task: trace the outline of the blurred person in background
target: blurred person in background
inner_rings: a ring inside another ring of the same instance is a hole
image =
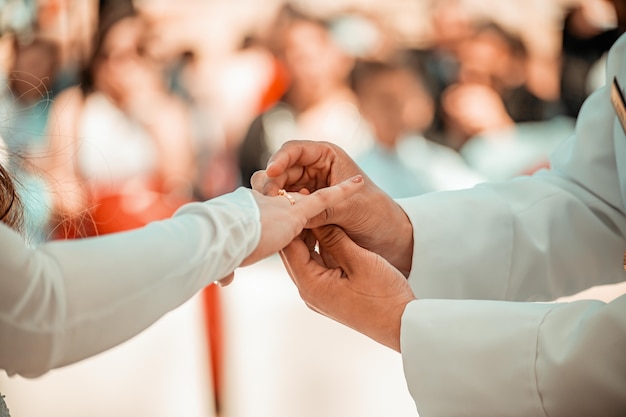
[[[436,0],[429,3],[429,15],[430,31],[423,44],[413,49],[413,53],[417,56],[417,61],[422,63],[424,70],[424,77],[435,102],[435,112],[433,121],[427,133],[429,137],[438,142],[447,145],[446,135],[442,110],[441,97],[446,88],[458,80],[460,49],[464,40],[471,36],[473,30],[475,17],[471,13],[471,8],[462,0]]]
[[[50,145],[44,165],[50,180],[54,201],[55,227],[59,226],[57,236],[64,237],[80,234],[102,234],[141,226],[152,220],[167,217],[179,206],[192,198],[191,191],[195,173],[189,114],[183,103],[168,90],[159,68],[145,56],[143,37],[147,31],[147,23],[131,4],[120,3],[110,8],[103,8],[91,58],[84,72],[80,86],[67,89],[54,101],[50,114],[48,129]]]
[[[89,58],[92,45],[92,38],[97,25],[98,8],[100,3],[104,5],[105,1],[93,0],[36,0],[22,3],[32,5],[32,27],[35,34],[55,42],[58,46],[59,50],[58,67],[54,82],[53,94],[58,94],[65,88],[76,85],[80,82],[80,72]]]
[[[251,120],[260,113],[256,100],[267,75],[266,64],[261,48],[252,47],[239,49],[222,54],[215,52],[215,47],[202,40],[200,28],[195,28],[200,15],[207,10],[199,3],[187,3],[183,8],[172,4],[144,2],[139,9],[149,22],[149,28],[145,36],[145,46],[146,56],[155,61],[162,71],[167,88],[171,93],[184,103],[190,117],[190,127],[196,171],[193,187],[194,199],[206,199],[235,190],[239,182],[236,154],[237,145]]]
[[[2,158],[7,169],[21,185],[20,190],[28,212],[25,232],[30,242],[36,244],[49,238],[48,224],[50,220],[52,200],[41,172],[40,161],[49,144],[46,128],[53,100],[73,79],[70,69],[77,57],[75,45],[77,40],[75,29],[88,27],[90,22],[85,17],[93,2],[60,1],[56,0],[20,1],[0,0],[0,138]],[[72,5],[73,10],[81,13],[68,13]]]
[[[194,110],[197,141],[197,155],[199,174],[196,190],[199,198],[204,198],[221,194],[233,190],[240,182],[238,155],[240,144],[252,121],[263,112],[275,105],[285,91],[287,82],[284,67],[269,49],[266,41],[255,34],[245,34],[236,49],[217,63],[213,60],[197,56],[187,67],[184,80],[189,89],[193,91],[191,105]],[[204,93],[197,85],[205,85]]]
[[[471,35],[462,42],[459,51],[459,58],[460,64],[457,82],[461,83],[485,85],[495,90],[501,98],[510,117],[515,123],[548,120],[560,111],[557,101],[548,101],[539,96],[539,92],[533,91],[529,81],[528,67],[531,57],[530,52],[520,32],[512,29],[505,29],[501,24],[491,20],[484,20],[476,23]]]
[[[254,120],[241,144],[239,152],[239,163],[242,184],[248,184],[252,174],[265,166],[270,155],[280,147],[287,139],[297,137],[307,137],[339,143],[352,155],[356,155],[367,146],[363,133],[362,119],[356,104],[356,99],[348,83],[348,77],[355,59],[339,47],[332,34],[329,22],[309,15],[288,5],[288,11],[279,15],[282,25],[279,26],[282,34],[278,48],[278,55],[286,69],[289,83],[288,88],[281,100]]]
[[[588,95],[604,83],[604,68],[607,54],[610,47],[626,29],[618,25],[618,13],[620,9],[626,9],[626,3],[622,0],[581,0],[566,10],[562,26],[561,61],[560,77],[561,81],[561,98],[566,114],[572,117],[576,117],[583,102]]]
[[[450,148],[427,139],[423,134],[433,121],[434,109],[434,102],[425,85],[417,64],[411,62],[409,55],[399,52],[395,57],[384,62],[378,61],[358,61],[352,73],[352,86],[358,98],[361,112],[364,118],[370,125],[374,141],[370,149],[357,156],[355,160],[369,177],[373,181],[393,198],[407,197],[435,191],[470,187],[482,181],[481,177],[471,170],[457,152]]]
[[[46,133],[46,127],[54,93],[54,86],[59,65],[59,46],[54,40],[37,37],[26,40],[15,33],[5,33],[0,40],[6,52],[6,60],[3,66],[4,71],[0,85],[0,137],[6,147],[0,151],[5,152],[5,166],[21,185],[22,199],[27,202],[26,207],[29,212],[26,233],[32,243],[44,242],[48,237],[47,225],[51,215],[50,211],[51,201],[46,185],[38,168],[38,164],[48,146],[48,137]]]
[[[527,72],[528,52],[521,38],[493,21],[477,22],[471,35],[462,41],[462,45],[459,49],[459,68],[456,81],[445,90],[443,100],[448,132],[452,146],[458,149],[471,137],[484,131],[507,127],[515,123],[547,120],[559,110],[550,107],[551,103],[544,102],[527,87]],[[462,112],[469,110],[470,106],[477,109],[471,118]],[[471,103],[482,103],[481,107]],[[484,118],[478,118],[482,112]],[[496,100],[502,104],[497,105]]]
[[[529,88],[527,71],[529,56],[523,41],[519,36],[492,21],[477,23],[471,38],[467,38],[460,49],[458,80],[443,92],[442,103],[447,137],[449,144],[463,155],[470,167],[486,178],[492,180],[502,180],[518,175],[527,174],[546,166],[549,153],[573,131],[573,119],[561,116],[559,102],[543,100]]]

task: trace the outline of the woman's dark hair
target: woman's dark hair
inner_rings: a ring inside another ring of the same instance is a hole
[[[93,76],[95,68],[102,58],[102,49],[106,38],[109,32],[117,23],[126,18],[136,17],[138,14],[131,1],[113,1],[107,6],[100,7],[97,28],[93,40],[91,54],[87,62],[81,72],[81,79],[80,88],[84,95],[93,91],[94,85],[94,80]]]
[[[22,203],[14,181],[8,171],[0,164],[0,221],[19,232],[23,232],[24,215]]]

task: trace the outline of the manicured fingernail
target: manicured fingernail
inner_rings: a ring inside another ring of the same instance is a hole
[[[358,174],[360,175],[357,175],[350,180],[355,183],[359,183],[363,181],[363,179],[362,175]]]

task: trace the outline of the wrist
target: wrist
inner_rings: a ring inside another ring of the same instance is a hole
[[[382,344],[400,353],[401,353],[401,327],[403,314],[407,306],[410,302],[415,300],[415,297],[411,297],[399,301],[397,304],[391,306],[388,311],[381,315],[381,317],[385,317],[379,328],[379,337],[375,337],[374,340],[376,340]]]
[[[414,244],[413,229],[413,225],[404,210],[395,201],[391,200],[393,206],[389,212],[390,214],[389,220],[392,227],[387,227],[382,230],[386,230],[386,253],[383,257],[397,269],[407,278],[412,268],[413,248]]]

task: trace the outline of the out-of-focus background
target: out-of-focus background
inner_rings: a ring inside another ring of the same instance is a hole
[[[250,174],[264,167],[269,156],[288,139],[326,140],[340,144],[387,193],[398,198],[511,178],[548,167],[548,154],[573,131],[574,121],[584,99],[604,82],[604,59],[611,44],[619,35],[613,3],[607,0],[304,0],[287,3],[277,0],[0,0],[0,139],[2,160],[19,180],[28,211],[28,239],[35,245],[50,239],[73,239],[131,229],[170,215],[184,202],[209,199],[249,184]],[[276,256],[237,271],[234,284],[226,288],[210,287],[135,338],[107,352],[32,380],[0,374],[0,389],[14,417],[186,416],[262,417],[417,416],[416,408],[405,386],[400,355],[307,309]]]

